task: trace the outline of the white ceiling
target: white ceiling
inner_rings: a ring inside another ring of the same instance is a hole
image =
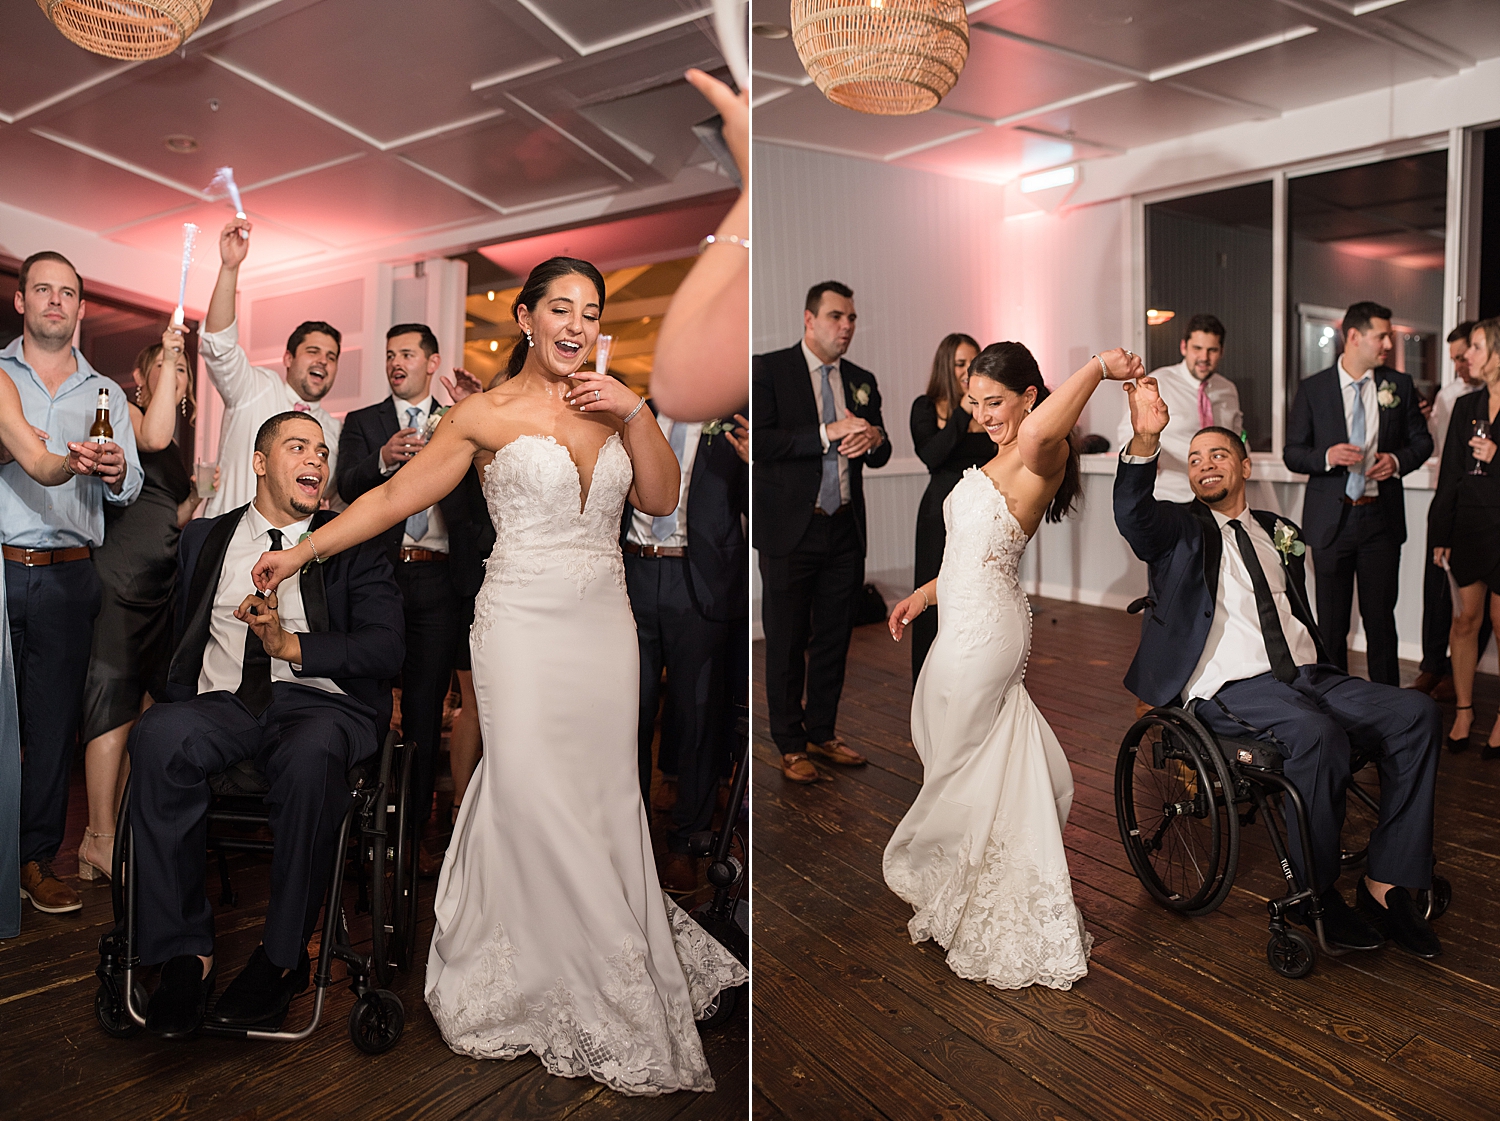
[[[685,183],[678,198],[727,188],[689,129],[712,110],[682,79],[683,69],[723,67],[701,0],[216,0],[204,25],[180,53],[148,63],[124,64],[92,55],[63,39],[32,0],[0,0],[6,66],[0,68],[0,201],[138,249],[177,255],[183,221],[194,221],[212,236],[233,211],[227,202],[207,195],[215,167],[232,165],[256,230],[256,267],[312,263],[451,231],[454,247],[492,241],[495,220],[544,212],[569,200],[607,198],[611,214],[629,210],[637,193],[659,207],[664,184]],[[192,137],[198,150],[179,155],[164,144],[170,134]],[[35,246],[11,245],[0,230],[0,251],[24,254]]]
[[[957,85],[937,109],[912,117],[873,117],[833,105],[810,83],[790,40],[752,36],[755,139],[845,154],[956,176],[1004,183],[1024,173],[1122,151],[1241,121],[1273,118],[1291,110],[1420,78],[1450,76],[1500,53],[1500,2],[1493,0],[1216,0],[995,0],[968,4],[971,42],[968,63]],[[753,0],[752,21],[789,27],[789,0]]]

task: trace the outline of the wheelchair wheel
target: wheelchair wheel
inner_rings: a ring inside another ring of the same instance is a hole
[[[117,986],[108,982],[101,982],[96,992],[95,1005],[96,1019],[105,1032],[115,1038],[129,1038],[137,1034],[142,1028],[130,1017],[125,1005],[123,995]],[[143,986],[138,980],[135,986],[136,1003],[140,1009],[144,1009],[148,997]]]
[[[392,1047],[400,1038],[404,1029],[404,1007],[396,994],[384,989],[375,989],[364,994],[355,1004],[349,1016],[350,1037],[360,1050],[368,1054],[380,1054]]]
[[[417,937],[419,886],[419,825],[414,803],[415,746],[407,744],[399,749],[399,780],[395,790],[396,819],[393,842],[388,848],[391,871],[385,885],[390,892],[387,910],[391,927],[387,959],[391,966],[404,972],[411,970]]]
[[[726,1023],[733,1015],[740,1003],[746,987],[742,985],[733,988],[721,989],[705,1010],[703,1017],[698,1022],[701,1030],[714,1029]]]
[[[1441,875],[1433,874],[1431,890],[1418,891],[1417,904],[1424,912],[1424,916],[1429,922],[1440,918],[1449,908],[1452,898],[1452,889],[1451,882]]]
[[[1178,710],[1154,710],[1137,721],[1126,735],[1117,758],[1115,789],[1118,827],[1131,865],[1150,895],[1167,908],[1189,915],[1205,915],[1220,906],[1232,886],[1239,846],[1239,820],[1232,803],[1233,781],[1216,745],[1193,717]]]
[[[1289,979],[1299,979],[1308,975],[1314,967],[1316,960],[1316,952],[1312,940],[1300,931],[1289,929],[1273,933],[1268,943],[1266,953],[1268,962],[1277,973]]]
[[[390,984],[394,973],[391,958],[390,946],[393,927],[389,913],[392,896],[389,889],[388,864],[392,850],[390,828],[393,821],[393,773],[398,748],[392,732],[387,738],[382,750],[379,774],[379,791],[372,814],[373,837],[365,842],[364,855],[369,861],[368,880],[371,939],[371,966],[377,983],[382,986]]]

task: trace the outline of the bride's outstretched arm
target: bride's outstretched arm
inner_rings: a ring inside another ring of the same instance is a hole
[[[63,484],[76,473],[86,472],[69,470],[68,458],[51,453],[26,420],[18,391],[9,377],[0,375],[0,443],[27,474],[44,486],[55,486]]]
[[[1018,442],[1022,463],[1032,473],[1043,478],[1051,478],[1063,470],[1069,455],[1068,438],[1089,398],[1102,380],[1131,380],[1144,373],[1140,357],[1120,347],[1090,358],[1088,363],[1073,374],[1026,417],[1018,431]]]
[[[387,482],[365,493],[345,511],[292,548],[262,554],[251,572],[257,588],[270,590],[311,561],[322,560],[380,534],[415,513],[435,505],[459,485],[479,449],[472,435],[479,410],[487,406],[481,397],[461,402],[444,415],[430,441]]]

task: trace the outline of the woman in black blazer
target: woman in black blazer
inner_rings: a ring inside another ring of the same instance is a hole
[[[996,454],[993,441],[962,407],[969,365],[980,352],[979,344],[967,334],[953,333],[941,340],[934,357],[929,383],[925,393],[913,402],[910,425],[915,450],[929,470],[930,480],[920,503],[916,523],[914,580],[918,587],[938,576],[945,545],[943,502],[968,467],[980,467]],[[912,645],[912,675],[915,682],[938,628],[937,610],[920,614],[910,626]]]
[[[1429,510],[1429,538],[1434,550],[1434,563],[1447,566],[1458,588],[1450,633],[1450,644],[1457,712],[1448,745],[1451,752],[1462,751],[1468,744],[1473,722],[1473,683],[1478,655],[1477,638],[1483,613],[1487,608],[1500,630],[1500,463],[1496,462],[1497,440],[1496,425],[1500,423],[1500,319],[1491,318],[1474,326],[1467,355],[1470,368],[1485,383],[1486,391],[1467,394],[1455,401],[1443,452],[1437,490]],[[1497,718],[1483,753],[1486,759],[1500,757],[1500,722]],[[1490,425],[1488,438],[1476,435],[1480,420]]]

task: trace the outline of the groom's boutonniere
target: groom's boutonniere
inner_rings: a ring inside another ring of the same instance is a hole
[[[1380,409],[1389,409],[1396,408],[1400,403],[1400,398],[1396,390],[1394,383],[1386,379],[1379,384],[1377,394],[1377,401]]]
[[[442,418],[451,407],[439,405],[428,417],[424,425],[422,435],[424,442],[430,440]]]
[[[1285,522],[1277,519],[1272,537],[1274,547],[1281,553],[1284,565],[1289,563],[1290,557],[1294,556],[1301,557],[1306,551],[1305,543],[1299,539],[1295,530]]]
[[[701,434],[711,439],[714,435],[735,430],[736,426],[732,420],[720,419],[715,419],[704,423],[701,428]]]
[[[871,399],[872,387],[867,383],[862,383],[852,389],[851,395],[856,405],[861,407],[867,405]]]

